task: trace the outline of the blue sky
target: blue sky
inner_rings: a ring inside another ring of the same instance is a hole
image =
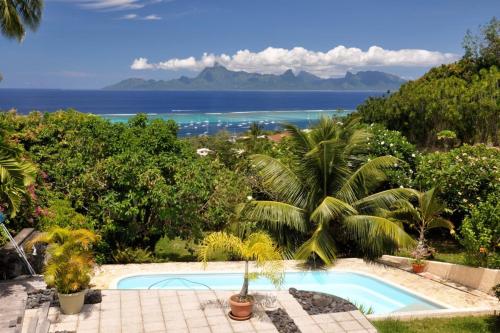
[[[466,30],[487,22],[494,15],[500,16],[500,1],[423,0],[419,1],[393,0],[340,1],[314,0],[162,0],[47,0],[43,21],[38,32],[28,34],[22,44],[0,37],[0,71],[5,78],[0,87],[93,89],[102,87],[129,77],[168,79],[186,75],[193,76],[205,65],[220,62],[232,69],[271,73],[278,73],[288,68],[298,71],[307,70],[324,77],[343,75],[346,70],[378,69],[410,78],[418,77],[432,65],[452,61],[462,53],[461,41]]]

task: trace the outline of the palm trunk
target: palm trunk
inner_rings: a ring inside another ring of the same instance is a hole
[[[239,294],[239,298],[240,302],[246,301],[246,299],[248,295],[249,275],[248,270],[248,265],[249,265],[248,261],[245,261],[245,265],[244,282],[241,290]]]

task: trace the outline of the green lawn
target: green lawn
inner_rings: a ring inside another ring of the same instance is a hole
[[[408,321],[389,320],[377,321],[372,322],[380,333],[419,333],[423,332],[428,333],[493,333],[500,332],[500,316],[484,316],[482,317],[468,317],[446,318],[423,319]]]

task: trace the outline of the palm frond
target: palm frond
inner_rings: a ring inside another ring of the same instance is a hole
[[[252,221],[262,222],[267,224],[276,230],[278,230],[284,225],[289,227],[302,233],[306,232],[309,229],[307,224],[305,211],[302,209],[289,204],[275,201],[250,201],[241,212],[241,216]]]
[[[412,189],[406,188],[398,188],[396,189],[391,189],[375,193],[358,200],[352,204],[359,212],[364,213],[373,212],[377,209],[389,209],[394,208],[393,205],[401,201],[407,202],[407,200],[418,195],[418,192]]]
[[[344,220],[345,227],[362,243],[366,240],[377,240],[377,238],[384,239],[391,241],[399,248],[407,248],[413,246],[415,242],[410,235],[405,232],[401,225],[390,220],[382,217],[367,215],[355,215],[346,217]]]
[[[343,216],[353,215],[357,213],[356,209],[347,203],[340,200],[336,198],[330,196],[325,198],[321,204],[313,211],[310,217],[311,220],[317,223],[326,223],[337,219]]]
[[[367,162],[357,169],[345,183],[336,194],[335,196],[346,202],[352,203],[367,195],[375,187],[387,179],[385,170],[393,167],[401,161],[393,156],[382,156],[373,159]]]
[[[277,196],[280,200],[302,208],[306,203],[306,192],[300,178],[287,166],[278,160],[266,155],[252,155],[251,160],[255,168],[256,168],[264,186],[269,192]]]
[[[330,235],[328,230],[323,225],[319,225],[312,235],[297,251],[294,258],[301,260],[306,260],[310,258],[312,254],[316,255],[326,264],[330,264],[334,261],[336,257],[336,253],[335,242],[332,236]]]
[[[454,229],[454,224],[450,221],[444,218],[440,217],[436,217],[432,219],[427,226],[427,229],[440,228],[445,228],[451,231],[455,230]]]

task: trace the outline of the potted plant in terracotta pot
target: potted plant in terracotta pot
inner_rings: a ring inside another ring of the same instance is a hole
[[[252,315],[253,308],[255,301],[253,296],[248,293],[250,280],[259,276],[263,276],[269,279],[276,287],[280,286],[283,280],[284,273],[283,268],[282,255],[270,236],[263,232],[256,232],[251,234],[244,239],[238,237],[224,232],[214,232],[205,237],[198,253],[199,259],[206,265],[212,254],[217,253],[226,253],[237,259],[245,261],[245,269],[243,279],[243,284],[240,292],[230,297],[229,302],[231,309],[229,316],[235,320],[248,320]],[[253,273],[249,273],[249,261],[254,261],[256,267],[258,271]]]
[[[86,292],[89,286],[94,263],[92,253],[92,245],[98,240],[98,236],[91,231],[84,229],[73,230],[57,227],[46,232],[42,233],[31,242],[31,244],[40,243],[44,243],[48,244],[47,250],[48,260],[44,270],[44,277],[48,287],[54,287],[58,294],[61,310],[65,314],[75,314],[80,312],[83,306]]]

